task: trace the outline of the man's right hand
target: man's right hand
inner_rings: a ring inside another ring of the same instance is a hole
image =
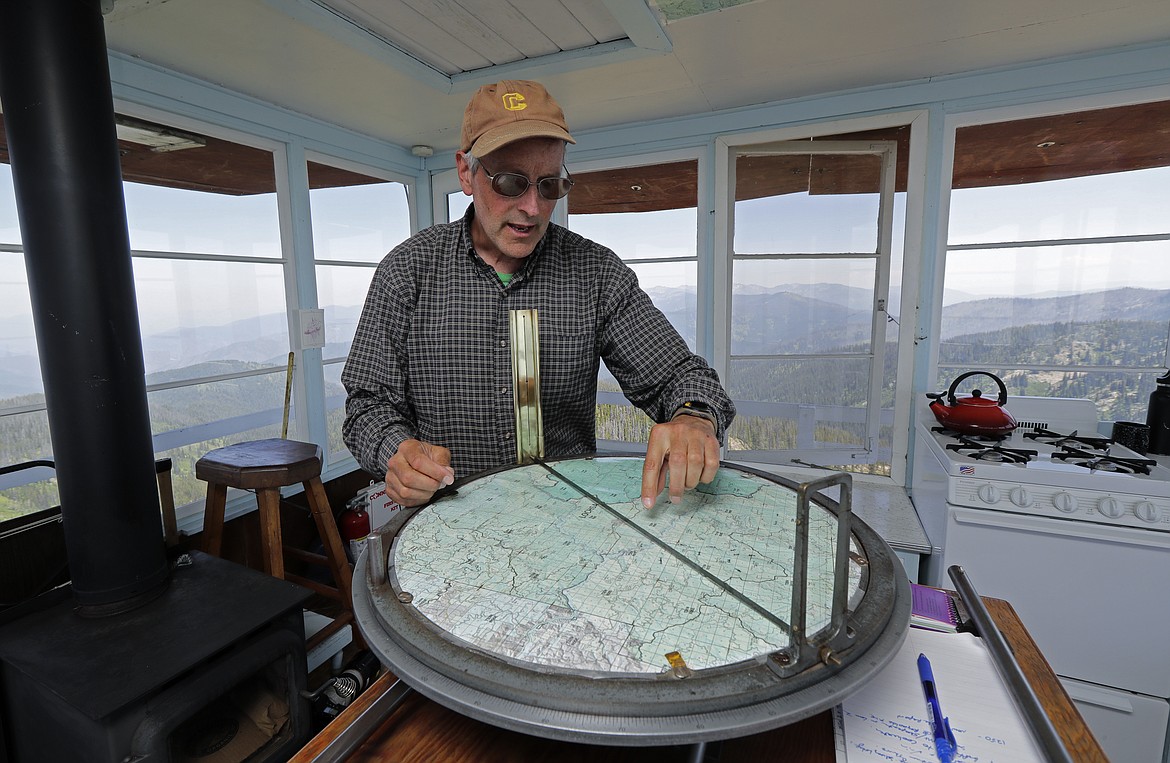
[[[424,504],[442,487],[454,483],[454,472],[450,465],[450,449],[413,439],[409,439],[401,443],[396,453],[388,460],[385,481],[388,496],[401,506],[408,507]]]

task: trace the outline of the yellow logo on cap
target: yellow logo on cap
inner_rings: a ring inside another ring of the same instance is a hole
[[[520,111],[528,108],[524,96],[517,92],[509,92],[502,95],[502,101],[505,109],[511,111]]]

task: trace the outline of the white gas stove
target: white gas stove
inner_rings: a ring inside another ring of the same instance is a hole
[[[1009,397],[1004,405],[1020,425],[1002,441],[979,440],[937,430],[934,414],[924,406],[916,430],[912,498],[935,552],[924,563],[923,582],[950,587],[947,568],[961,565],[981,595],[1003,598],[1014,606],[1112,761],[1161,761],[1170,717],[1170,663],[1149,641],[1170,629],[1170,608],[1158,583],[1170,568],[1170,457],[1144,457],[1099,435],[1095,405],[1089,400]]]
[[[1124,447],[1097,433],[1096,408],[1089,399],[1013,398],[1007,406],[1020,425],[1007,437],[1000,440],[966,436],[926,421],[920,424],[919,444],[929,449],[947,473],[947,503],[954,505],[1141,528],[1170,532],[1170,468],[1157,460]]]

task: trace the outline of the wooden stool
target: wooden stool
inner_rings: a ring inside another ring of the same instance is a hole
[[[321,480],[322,456],[321,448],[314,444],[282,439],[269,439],[238,443],[210,451],[196,462],[195,476],[208,483],[203,532],[203,551],[214,556],[220,556],[222,540],[227,487],[256,491],[258,505],[264,570],[267,574],[299,584],[341,603],[344,611],[329,624],[312,636],[307,643],[308,651],[353,621],[352,596],[352,572]],[[283,544],[280,513],[280,488],[302,482],[324,549],[324,556]],[[332,587],[285,571],[284,554],[302,561],[328,567],[337,586]],[[352,634],[354,643],[361,644],[360,635],[355,627]]]

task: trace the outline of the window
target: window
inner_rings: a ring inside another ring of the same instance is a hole
[[[327,460],[331,462],[351,457],[342,440],[345,394],[340,379],[374,270],[385,255],[410,235],[410,216],[406,185],[343,169],[310,160],[308,168],[318,302],[325,314],[326,343],[323,352],[328,448]]]
[[[172,482],[179,519],[200,512],[207,485],[195,478],[193,465],[206,451],[236,442],[280,436],[283,424],[289,333],[272,152],[225,141],[215,141],[211,144],[172,153],[176,161],[165,163],[156,155],[140,155],[136,147],[123,148],[124,189],[146,372],[148,399],[156,456],[172,458]],[[182,168],[209,161],[203,151],[228,153],[249,170],[247,184],[227,183],[228,178],[211,178],[209,182],[187,183]]]
[[[194,477],[194,462],[208,450],[245,439],[280,436],[289,337],[272,152],[203,136],[189,148],[161,153],[125,139],[119,142],[155,456],[172,458],[172,484],[180,517],[199,511],[206,486]],[[0,256],[3,260],[5,313],[0,318],[0,351],[6,356],[0,378],[0,424],[4,466],[52,456],[22,248],[16,229],[10,167],[3,163],[0,204]],[[13,472],[0,489],[0,520],[55,506],[58,500],[50,478],[41,470]],[[205,172],[207,165],[231,166],[231,172]]]
[[[50,459],[52,452],[26,272],[22,250],[10,164],[0,162],[0,311],[0,466],[11,466]],[[0,522],[55,506],[58,502],[54,471],[45,467],[31,467],[0,476]]]
[[[1170,300],[1170,148],[1170,101],[963,127],[957,130],[939,347],[938,390],[945,390],[959,373],[978,369],[1002,377],[1011,395],[1092,398],[1102,420],[1144,420],[1150,391],[1166,366]]]
[[[461,191],[450,192],[447,196],[447,221],[452,221],[461,219],[466,212],[467,208],[472,205],[472,197],[465,194]]]
[[[290,432],[308,430],[307,417],[324,409],[328,436],[327,463],[345,462],[350,457],[340,440],[344,395],[339,378],[373,270],[389,249],[410,235],[411,219],[406,186],[336,162],[308,162],[317,298],[326,315],[326,343],[323,353],[326,402],[321,409],[315,399],[301,412],[287,393],[290,348],[289,290],[294,282],[281,237],[273,151],[215,137],[190,134],[189,148],[159,152],[127,140],[119,140],[138,311],[143,342],[149,408],[156,457],[170,457],[178,519],[197,524],[207,486],[194,477],[194,462],[209,450],[240,441],[281,436],[286,421]],[[0,418],[0,467],[53,457],[9,165],[0,163]],[[59,503],[52,469],[41,467],[0,474],[0,521],[52,507]],[[143,129],[181,130],[134,120]]]
[[[697,348],[698,317],[697,312],[697,191],[698,161],[688,161],[574,173],[576,184],[569,198],[569,228],[611,249],[636,272],[640,284],[694,352]],[[652,421],[626,399],[615,379],[603,363],[598,378],[597,437],[602,450],[620,450],[627,443],[647,443]]]
[[[893,417],[894,353],[886,330],[897,310],[890,301],[891,272],[894,265],[894,228],[901,228],[901,208],[894,203],[898,150],[897,140],[868,141],[827,139],[740,147],[735,150],[735,198],[731,229],[729,357],[726,384],[739,412],[728,434],[728,450],[734,459],[765,463],[805,462],[854,470],[889,474]]]

